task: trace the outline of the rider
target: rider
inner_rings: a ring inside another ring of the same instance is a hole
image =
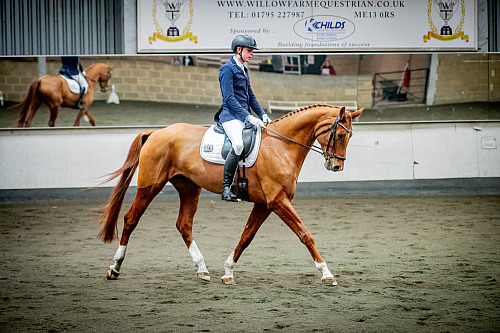
[[[62,66],[60,70],[59,69],[59,74],[63,75],[74,80],[79,84],[80,88],[80,96],[76,106],[81,107],[81,102],[85,89],[85,72],[80,62],[78,57],[74,56],[68,56],[66,57],[61,57]]]
[[[232,145],[232,149],[227,156],[224,166],[224,177],[222,191],[222,199],[228,201],[237,201],[237,197],[231,192],[231,187],[241,154],[243,150],[242,132],[244,127],[244,122],[249,122],[258,128],[265,127],[264,123],[272,122],[259,104],[251,88],[247,68],[243,65],[252,58],[254,50],[257,50],[257,45],[255,39],[248,35],[238,35],[233,40],[231,46],[234,55],[220,70],[219,75],[219,79],[222,96],[222,106],[215,115],[214,120],[221,123]],[[251,115],[249,107],[260,117],[258,118]]]

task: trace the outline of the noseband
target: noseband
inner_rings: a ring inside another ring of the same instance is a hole
[[[352,133],[352,129],[347,129],[346,126],[339,122],[340,120],[339,116],[338,115],[335,121],[335,122],[317,135],[316,134],[315,139],[320,135],[326,133],[331,130],[331,133],[325,151],[323,151],[323,155],[325,159],[330,160],[336,158],[340,160],[346,160],[346,156],[341,156],[335,155],[334,150],[335,152],[335,136],[337,128],[338,124],[339,125],[345,129],[348,133]],[[330,144],[332,148],[332,152],[330,155],[328,152],[330,149]]]

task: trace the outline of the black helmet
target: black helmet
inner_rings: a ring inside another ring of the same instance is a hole
[[[235,52],[236,52],[236,48],[239,46],[252,48],[256,50],[258,49],[257,46],[256,42],[254,38],[246,34],[244,35],[239,35],[234,38],[231,44],[231,49]]]

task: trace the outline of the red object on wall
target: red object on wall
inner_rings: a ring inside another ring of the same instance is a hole
[[[406,70],[404,74],[403,82],[403,86],[405,87],[409,87],[410,80],[411,74],[409,70]]]

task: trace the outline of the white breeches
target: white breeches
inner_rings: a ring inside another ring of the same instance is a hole
[[[243,145],[242,132],[244,127],[244,123],[238,119],[234,119],[229,121],[222,123],[222,125],[231,143],[236,155],[240,155],[243,151],[244,146]]]

